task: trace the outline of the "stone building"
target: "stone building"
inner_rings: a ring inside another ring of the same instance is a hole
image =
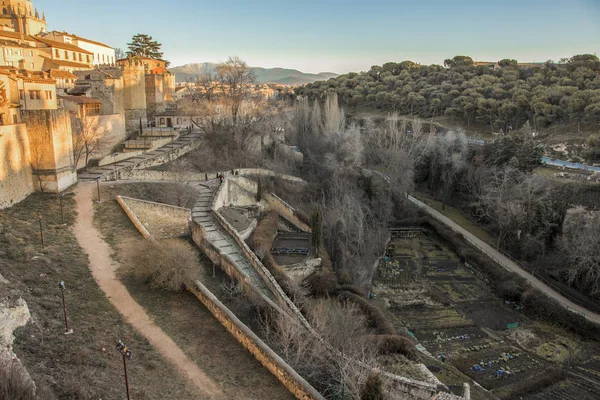
[[[73,45],[92,53],[93,57],[93,65],[114,65],[116,61],[115,56],[115,49],[103,43],[88,39],[66,32],[53,31],[44,35],[43,37],[55,41]]]
[[[50,78],[56,81],[56,89],[57,95],[66,95],[68,91],[75,87],[75,83],[77,79],[77,75],[76,75],[71,72],[63,70],[57,69],[51,69],[48,71]]]
[[[93,68],[93,53],[72,44],[64,43],[40,37],[34,38],[38,43],[38,47],[40,51],[40,56],[44,59],[43,70],[47,71],[51,69],[56,69],[65,70],[71,72],[75,70],[89,70]]]
[[[90,97],[101,102],[100,115],[120,114],[124,114],[123,94],[124,92],[123,72],[120,67],[113,67],[107,68],[103,67],[101,68],[96,68],[90,71],[74,71],[77,78],[75,87],[68,92],[69,95]]]
[[[40,33],[45,32],[47,28],[46,19],[44,14],[40,15],[30,0],[3,0],[0,18],[0,25],[4,26],[6,30],[11,30],[26,35],[36,35]]]

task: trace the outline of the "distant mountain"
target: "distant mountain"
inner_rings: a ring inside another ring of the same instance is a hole
[[[306,84],[329,79],[338,76],[338,74],[326,72],[316,74],[306,73],[293,69],[252,67],[251,69],[254,73],[256,78],[256,83],[271,83],[291,85]],[[170,68],[169,71],[175,73],[177,82],[183,82],[195,80],[207,71],[213,74],[217,64],[209,63],[194,63],[181,66]]]

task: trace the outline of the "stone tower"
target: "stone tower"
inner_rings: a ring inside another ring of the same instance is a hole
[[[123,87],[123,105],[127,130],[129,132],[135,132],[139,130],[140,120],[143,127],[146,127],[148,121],[146,95],[146,69],[143,62],[135,57],[126,59],[116,61],[122,69]]]
[[[0,21],[0,25],[7,26],[15,31],[23,34],[24,35],[36,35],[41,32],[45,32],[47,28],[46,20],[44,15],[40,18],[39,12],[35,8],[31,0],[4,0],[1,6]]]

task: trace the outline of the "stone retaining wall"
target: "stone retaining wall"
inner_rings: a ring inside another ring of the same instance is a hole
[[[116,196],[117,201],[136,228],[142,235],[145,238],[150,240],[155,241],[155,240],[150,233],[146,228],[141,222],[133,211],[129,207],[124,200],[122,196]]]
[[[209,310],[236,339],[242,345],[286,387],[297,399],[306,400],[326,400],[322,395],[296,372],[228,309],[200,282],[196,280],[194,288],[188,288]]]
[[[131,171],[149,168],[161,165],[175,160],[200,146],[200,140],[193,140],[182,146],[151,158],[131,166],[118,169],[116,172],[112,172],[102,175],[102,181],[111,181],[116,180],[115,177],[121,180],[121,176],[127,176]]]

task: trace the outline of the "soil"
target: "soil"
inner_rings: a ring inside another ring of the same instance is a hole
[[[185,354],[170,337],[156,325],[145,311],[131,296],[124,285],[116,277],[117,263],[111,259],[111,251],[107,243],[103,241],[93,223],[93,210],[92,203],[95,193],[93,184],[89,183],[80,185],[76,190],[77,208],[77,217],[73,231],[80,245],[89,256],[89,267],[98,285],[110,301],[131,325],[135,327],[171,364],[197,388],[200,397],[210,399],[222,399],[226,398],[217,384],[211,379],[192,361]]]

